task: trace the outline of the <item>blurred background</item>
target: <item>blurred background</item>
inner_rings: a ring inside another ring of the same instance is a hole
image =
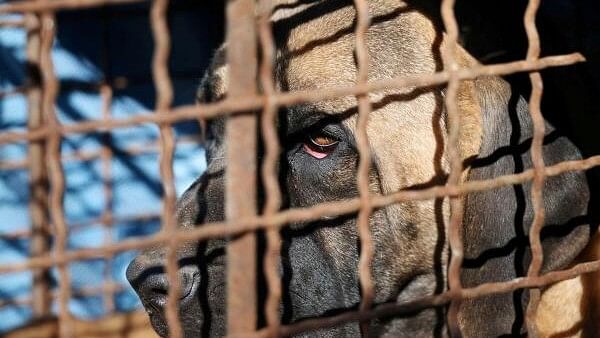
[[[149,22],[149,3],[103,7],[95,9],[57,12],[57,32],[52,54],[56,74],[61,84],[56,106],[60,120],[64,124],[100,119],[107,113],[116,118],[153,113],[155,94],[150,70],[154,45]],[[159,230],[162,191],[158,163],[158,127],[150,124],[104,132],[68,135],[63,139],[62,150],[66,182],[65,201],[66,220],[70,229],[68,244],[70,250],[96,247],[138,236],[146,236]],[[222,39],[222,10],[217,2],[182,1],[171,2],[168,18],[172,39],[170,66],[175,95],[174,106],[194,103],[196,88],[213,51]],[[30,173],[28,169],[28,144],[23,142],[0,146],[0,264],[24,261],[30,256]],[[76,262],[69,265],[73,292],[70,308],[77,318],[94,319],[116,311],[127,311],[140,307],[139,301],[127,282],[124,272],[135,252],[122,252],[111,257]],[[20,27],[0,27],[0,131],[27,130],[27,102],[23,90],[27,84],[26,45],[26,30]],[[0,275],[0,332],[22,325],[31,318],[32,273],[28,272]],[[201,174],[205,167],[203,151],[199,145],[197,123],[183,123],[174,126],[177,141],[174,168],[178,196]],[[58,282],[57,270],[51,269],[48,278],[49,286],[55,290]],[[0,20],[20,20],[20,16],[2,16]],[[51,309],[55,314],[58,306],[54,302]],[[111,103],[106,100],[106,94],[112,95]]]
[[[149,2],[81,10],[59,11],[57,15],[57,34],[52,54],[56,74],[61,83],[56,109],[63,124],[100,119],[109,115],[116,118],[152,113],[155,97],[151,74],[153,43],[148,16]],[[104,132],[70,135],[64,138],[62,146],[66,182],[65,203],[67,223],[70,229],[68,249],[96,247],[138,236],[146,236],[158,231],[162,192],[158,164],[158,127],[147,124]],[[600,93],[600,8],[597,0],[543,0],[538,18],[543,56],[580,51],[589,59],[587,63],[543,71],[545,90],[542,112],[560,131],[569,136],[587,157],[600,154],[600,145],[596,130],[600,124],[600,105],[596,103]],[[168,17],[172,46],[169,68],[175,91],[175,106],[194,102],[196,87],[213,52],[223,38],[223,1],[171,1]],[[527,0],[458,0],[456,10],[464,46],[485,64],[512,61],[525,58],[527,45],[522,19]],[[31,249],[30,178],[27,142],[0,145],[0,264],[20,262],[29,258]],[[126,281],[124,271],[135,252],[125,252],[103,258],[69,264],[73,290],[70,309],[77,318],[94,320],[114,311],[125,312],[140,307],[139,301]],[[26,59],[27,34],[23,27],[0,26],[0,131],[26,131],[28,120],[25,90],[29,84]],[[23,324],[32,318],[32,273],[0,274],[0,333]],[[195,122],[174,126],[178,142],[174,165],[178,196],[204,169],[204,158]],[[528,98],[530,88],[527,73],[508,76],[514,88]],[[52,292],[56,291],[58,276],[54,268],[46,276]],[[587,173],[596,193],[599,168]],[[3,15],[0,20],[18,20],[22,17]],[[427,0],[437,7],[439,0]],[[57,306],[53,302],[52,311],[56,312]]]

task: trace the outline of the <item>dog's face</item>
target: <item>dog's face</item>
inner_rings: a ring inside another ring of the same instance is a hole
[[[282,108],[278,120],[278,131],[282,148],[279,164],[280,184],[285,208],[307,207],[323,202],[353,198],[358,195],[356,176],[359,157],[355,140],[357,101],[353,96]],[[367,129],[371,151],[370,189],[373,194],[386,194],[406,188],[426,187],[444,182],[447,174],[445,113],[443,106],[443,88],[408,89],[388,90],[369,95],[373,108]],[[285,323],[356,307],[360,302],[357,266],[360,251],[356,225],[356,213],[307,223],[292,224],[282,231],[281,269],[283,289],[281,313]],[[404,202],[375,210],[369,219],[375,250],[372,268],[376,289],[376,302],[411,300],[445,290],[447,255],[445,230],[448,213],[447,201],[441,200]],[[276,83],[281,91],[327,88],[352,85],[356,80],[354,9],[350,0],[281,1],[273,15],[273,28],[277,42]],[[432,73],[440,69],[443,37],[432,21],[419,10],[399,0],[370,1],[372,22],[368,37],[370,60],[369,81],[404,75]],[[225,329],[225,240],[212,240],[205,243],[189,243],[179,249],[182,296],[180,303],[180,317],[187,337],[224,335]],[[224,219],[225,121],[221,118],[207,122],[207,170],[185,193],[178,202],[177,213],[179,225],[188,228]],[[128,268],[128,277],[150,315],[154,328],[163,336],[168,332],[163,312],[168,286],[163,268],[165,251],[161,248],[155,248],[142,253]],[[463,123],[460,152],[464,159],[478,154],[482,140],[480,99],[477,95],[474,82],[464,82],[459,91],[459,108]],[[425,310],[411,317],[373,321],[371,332],[376,335],[399,333],[409,336],[431,336],[441,333],[444,317],[440,310]],[[201,102],[216,102],[227,95],[228,71],[223,48],[217,51],[212,66],[203,81],[199,93]],[[360,336],[358,324],[354,323],[318,332],[318,336]],[[474,62],[460,49],[461,64],[466,65]]]

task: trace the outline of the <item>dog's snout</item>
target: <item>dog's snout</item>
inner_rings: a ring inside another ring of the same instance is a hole
[[[176,245],[178,297],[177,306],[185,337],[218,336],[224,335],[224,326],[219,324],[223,320],[215,320],[224,314],[224,291],[219,285],[224,280],[223,245],[219,240],[204,242],[187,242]],[[146,249],[137,256],[127,268],[126,277],[140,299],[149,316],[151,325],[160,336],[165,337],[169,335],[166,307],[170,292],[174,291],[173,284],[168,278],[166,254],[169,249],[161,244]],[[176,210],[177,225],[179,229],[191,229],[203,223],[223,220],[223,184],[222,174],[218,171],[209,176],[203,175],[178,199]],[[212,174],[214,168],[206,171]],[[204,318],[211,318],[216,321],[208,320]]]
[[[132,261],[128,267],[126,275],[128,280],[144,304],[159,309],[163,308],[166,304],[169,292],[173,291],[163,262],[154,259],[150,259],[142,254]],[[180,302],[184,302],[193,296],[197,278],[199,278],[196,267],[190,266],[185,266],[178,269],[177,276],[179,287],[179,296]]]

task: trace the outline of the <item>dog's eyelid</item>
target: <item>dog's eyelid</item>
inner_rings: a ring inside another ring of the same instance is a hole
[[[309,134],[312,135],[316,134],[320,134],[336,140],[339,142],[345,139],[346,133],[342,126],[336,122],[332,122],[325,124],[318,124],[313,127]]]
[[[340,141],[337,137],[329,134],[320,130],[318,131],[313,133],[309,133],[307,137],[308,141],[314,145],[316,146],[323,147],[330,147],[338,144]]]
[[[287,121],[288,123],[286,133],[289,136],[296,136],[301,135],[318,128],[323,128],[330,124],[337,124],[340,122],[339,117],[336,116],[319,109],[309,104],[304,104],[288,108],[283,112],[287,117]]]

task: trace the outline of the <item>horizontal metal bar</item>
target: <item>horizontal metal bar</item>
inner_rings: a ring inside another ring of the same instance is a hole
[[[322,218],[342,215],[358,211],[360,207],[360,198],[354,198],[346,200],[321,203],[312,207],[289,209],[267,217],[259,216],[241,218],[230,222],[209,223],[196,226],[192,229],[180,229],[171,236],[161,233],[151,237],[127,240],[100,248],[92,248],[66,252],[60,256],[34,258],[21,262],[0,266],[0,274],[17,272],[40,267],[48,267],[73,261],[105,256],[107,254],[144,248],[172,241],[183,243],[188,241],[212,239],[225,237],[261,229],[273,229],[285,227],[287,224],[300,221],[314,221]],[[438,186],[421,190],[403,190],[386,195],[377,195],[371,196],[371,207],[379,208],[396,203],[408,201],[433,199],[448,196],[457,196],[479,191],[490,190],[512,185],[520,184],[532,180],[534,171],[530,169],[521,173],[502,176],[493,179],[470,181],[458,186]],[[545,176],[555,176],[567,172],[579,170],[586,170],[600,165],[600,155],[581,160],[561,162],[555,165],[545,167]]]
[[[95,120],[61,126],[59,132],[64,135],[80,133],[105,131],[111,129],[130,127],[145,123],[152,123],[156,124],[173,123],[201,118],[208,119],[240,112],[259,109],[264,105],[265,97],[260,94],[251,96],[225,99],[216,103],[183,106],[171,109],[168,114],[144,114],[122,119]],[[302,103],[334,99],[338,97],[351,96],[398,88],[411,88],[445,84],[449,79],[449,73],[444,71],[435,73],[410,76],[403,76],[390,79],[374,81],[365,85],[357,85],[333,88],[329,90],[318,89],[279,93],[272,95],[273,104],[280,106],[289,106]],[[474,79],[486,75],[506,75],[511,73],[546,69],[550,67],[565,66],[582,62],[586,59],[579,53],[547,57],[534,61],[517,61],[508,63],[474,67],[457,71],[457,75],[460,80]],[[28,141],[46,138],[51,131],[47,128],[41,128],[32,132],[5,132],[0,135],[0,144]]]
[[[98,7],[110,5],[116,5],[143,2],[147,0],[55,0],[51,1],[41,0],[30,0],[28,1],[16,1],[0,5],[0,14],[5,13],[43,12],[47,11],[68,10],[82,9],[94,7]]]

